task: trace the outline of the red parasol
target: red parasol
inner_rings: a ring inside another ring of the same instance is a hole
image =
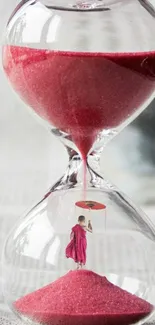
[[[106,206],[105,205],[95,201],[79,201],[75,203],[75,205],[83,209],[94,210],[99,210],[106,209]]]

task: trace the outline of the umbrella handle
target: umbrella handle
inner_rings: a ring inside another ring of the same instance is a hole
[[[91,213],[90,215],[91,208],[89,208],[89,213],[88,222],[89,224],[89,220],[91,223]]]
[[[86,211],[90,211],[88,212],[89,214],[88,216],[86,212],[86,218],[87,228],[88,226],[89,221],[91,221],[90,214],[91,209],[89,207],[89,210],[84,210]]]

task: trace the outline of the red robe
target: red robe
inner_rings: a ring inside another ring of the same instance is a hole
[[[66,248],[66,256],[67,258],[71,258],[77,263],[81,263],[85,265],[86,263],[86,253],[87,245],[86,232],[83,227],[82,227],[78,224],[72,228],[71,236],[71,240],[67,247]]]

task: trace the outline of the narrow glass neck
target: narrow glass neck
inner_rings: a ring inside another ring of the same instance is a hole
[[[58,190],[66,190],[72,188],[84,188],[84,186],[86,191],[88,187],[89,188],[93,187],[99,188],[103,187],[108,189],[112,187],[103,177],[101,174],[100,169],[100,158],[101,152],[97,151],[98,152],[93,152],[87,157],[86,161],[82,160],[80,156],[77,152],[72,149],[68,147],[65,148],[67,149],[69,156],[69,163],[66,171],[64,175],[60,178],[58,182],[54,184],[50,190],[50,192],[52,192]]]
[[[109,130],[104,130],[98,133],[94,139],[94,143],[90,149],[88,153],[89,158],[91,155],[99,157],[101,153],[106,146],[108,142],[112,140],[118,133],[118,129],[111,129]],[[81,156],[80,151],[76,144],[75,143],[75,138],[73,142],[73,140],[72,136],[56,128],[50,128],[51,133],[58,138],[67,149],[69,155],[69,159],[75,154]],[[83,142],[83,141],[88,144],[87,145],[89,148],[89,145],[92,141],[92,136],[91,134],[90,139],[88,135],[87,139],[81,137],[79,133],[76,137],[77,142]]]

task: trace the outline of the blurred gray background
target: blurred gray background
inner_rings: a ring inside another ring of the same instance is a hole
[[[7,233],[14,223],[16,219],[34,204],[40,197],[63,173],[67,165],[67,155],[61,143],[56,139],[36,120],[31,115],[22,102],[18,99],[9,86],[1,66],[0,73],[0,101],[1,105],[0,110],[0,253]],[[136,121],[129,126],[109,144],[102,155],[101,164],[101,168],[107,178],[108,178],[138,204],[149,215],[153,222],[155,222],[155,120],[155,103],[152,103]],[[18,1],[12,0],[5,1],[0,0],[0,40],[2,45],[4,28],[8,18]],[[0,285],[3,282],[0,276]],[[0,296],[0,304],[3,300]]]

